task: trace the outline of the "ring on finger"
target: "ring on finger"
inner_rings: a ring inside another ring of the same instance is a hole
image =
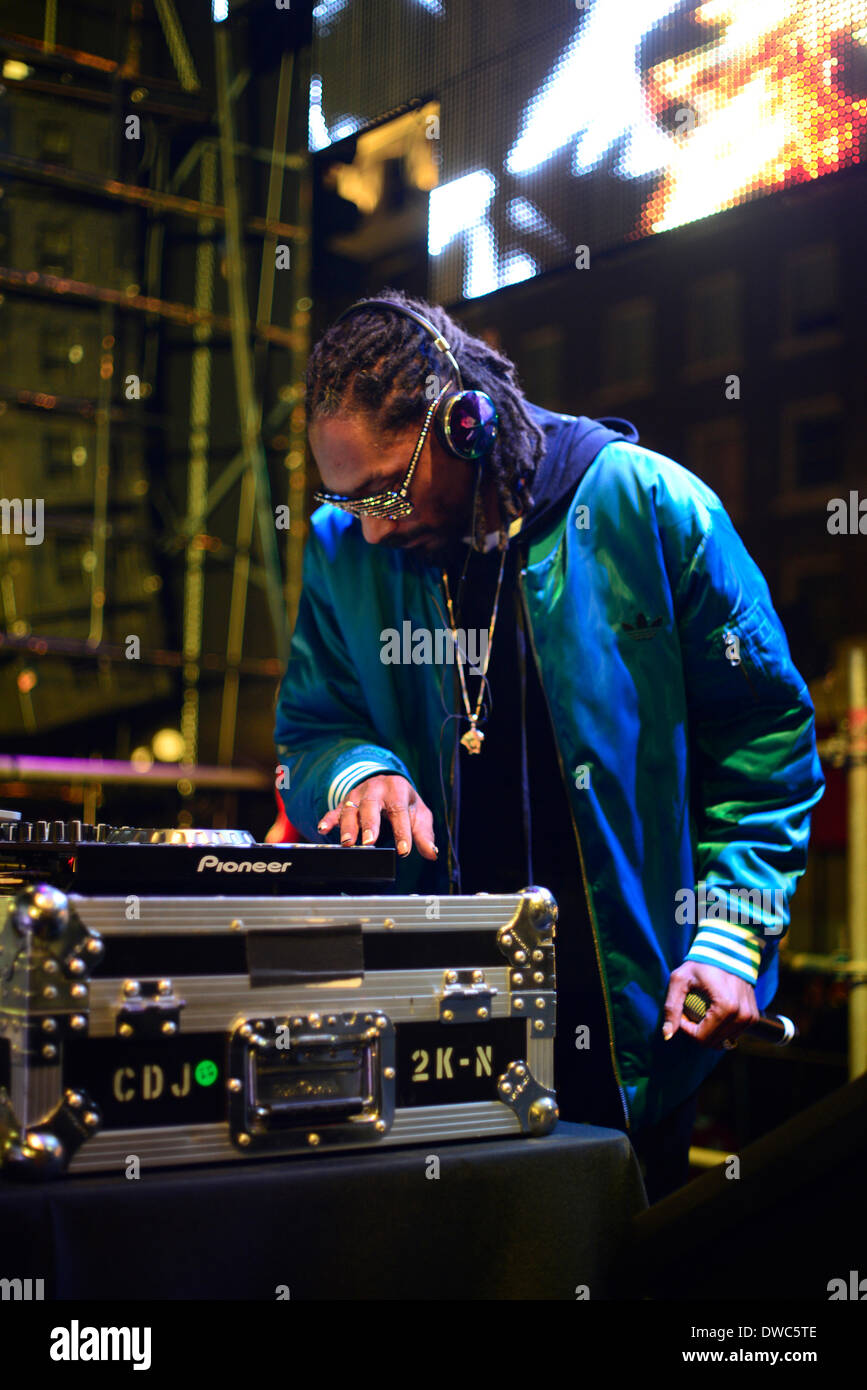
[[[354,803],[353,801],[347,799],[343,804],[343,807],[346,808],[358,809],[358,803]]]

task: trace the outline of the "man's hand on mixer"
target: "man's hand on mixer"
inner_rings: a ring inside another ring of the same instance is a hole
[[[378,775],[361,782],[351,789],[338,807],[323,816],[318,826],[319,834],[328,834],[338,823],[341,845],[355,845],[360,831],[362,845],[375,845],[379,835],[383,811],[390,821],[398,853],[402,856],[408,855],[414,842],[420,854],[430,860],[436,860],[438,852],[434,840],[432,813],[408,780],[398,775]]]

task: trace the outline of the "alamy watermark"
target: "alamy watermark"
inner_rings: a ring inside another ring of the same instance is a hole
[[[828,533],[834,535],[844,534],[857,535],[867,535],[867,497],[860,497],[856,490],[850,490],[848,498],[831,498],[827,504],[828,515],[826,525]]]
[[[384,628],[380,634],[381,647],[380,658],[383,664],[453,665],[458,658],[458,652],[473,676],[483,676],[488,652],[489,633],[487,629],[455,629],[454,634],[447,628],[414,628],[410,620],[404,620],[400,628]]]
[[[55,1361],[132,1361],[134,1371],[150,1369],[151,1364],[151,1343],[152,1331],[150,1327],[129,1327],[81,1326],[77,1319],[73,1319],[69,1326],[57,1326],[52,1329],[49,1356]]]
[[[848,1275],[848,1281],[841,1277],[831,1279],[827,1285],[828,1301],[850,1300],[857,1301],[867,1301],[867,1278],[861,1278],[858,1270],[849,1270]]]
[[[44,499],[0,498],[0,531],[5,535],[13,534],[24,535],[26,545],[41,545],[44,539]]]
[[[715,921],[737,925],[756,926],[759,915],[764,919],[772,918],[776,925],[764,927],[764,935],[779,935],[783,929],[784,897],[782,890],[736,888],[726,889],[707,885],[706,881],[700,879],[697,892],[686,887],[675,892],[676,907],[675,920],[678,924],[694,925],[703,921]]]
[[[29,1278],[0,1278],[0,1301],[44,1301],[44,1278],[33,1279]]]

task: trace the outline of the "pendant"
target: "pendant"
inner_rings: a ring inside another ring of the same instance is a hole
[[[473,724],[469,730],[461,737],[460,742],[467,749],[470,754],[476,754],[480,753],[484,738],[484,734]]]

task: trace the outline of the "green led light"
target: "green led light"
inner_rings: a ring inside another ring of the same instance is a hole
[[[196,1065],[194,1075],[196,1083],[204,1087],[212,1085],[216,1080],[218,1076],[218,1066],[214,1061],[205,1059],[201,1061]]]

